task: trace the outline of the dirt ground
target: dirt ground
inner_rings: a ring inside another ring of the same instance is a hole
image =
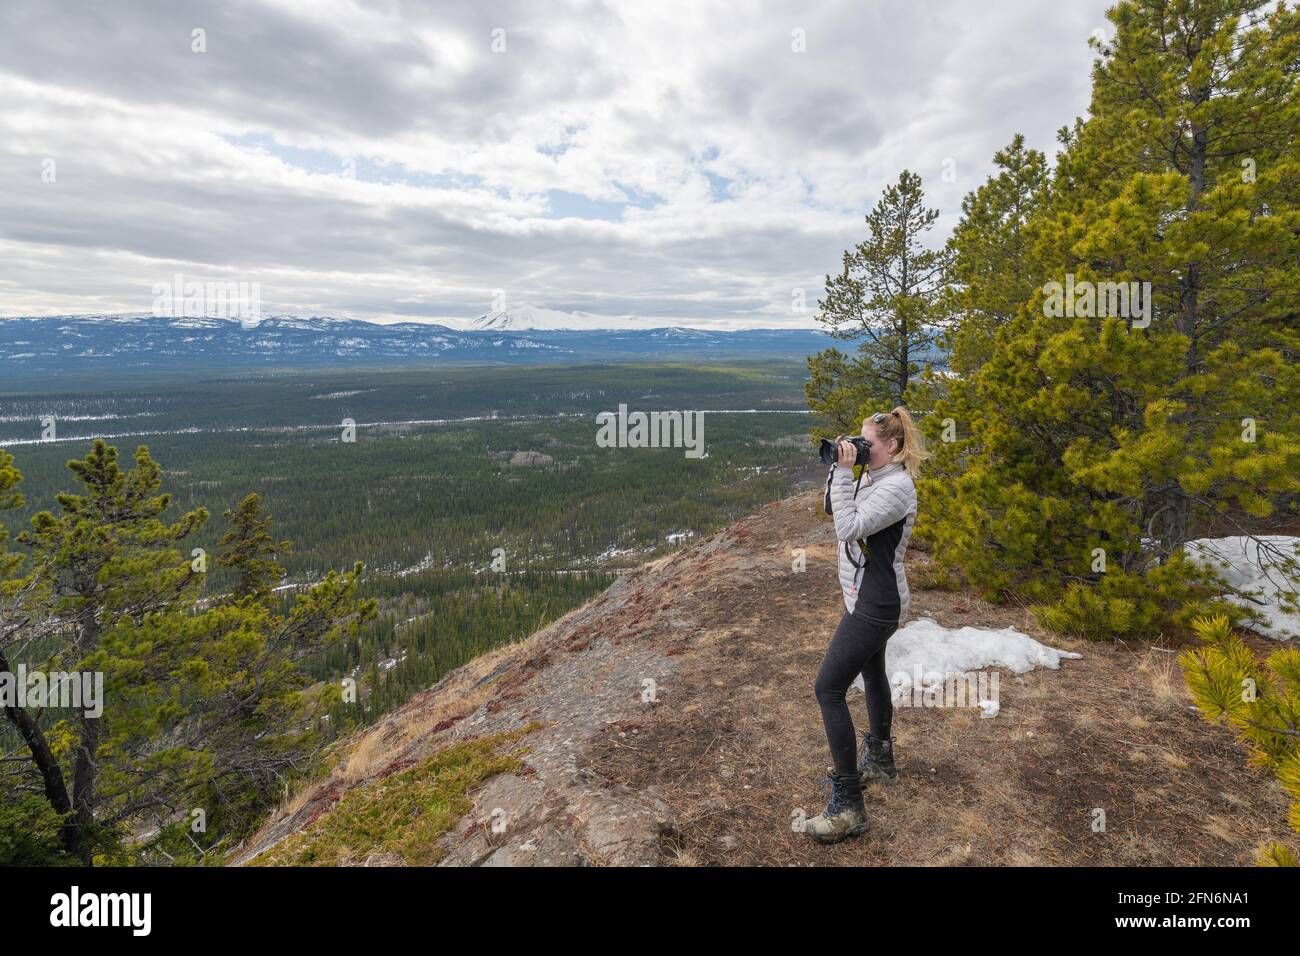
[[[982,720],[977,709],[897,708],[893,724],[901,778],[893,787],[871,787],[867,794],[870,833],[828,849],[814,844],[791,826],[798,813],[815,814],[826,802],[816,783],[830,763],[812,684],[840,611],[832,534],[814,518],[815,495],[803,495],[770,507],[734,527],[729,547],[748,550],[756,559],[745,578],[711,589],[706,576],[684,575],[669,600],[696,625],[687,642],[676,644],[680,667],[645,715],[611,724],[589,747],[584,763],[593,776],[635,789],[654,788],[674,811],[675,833],[664,840],[664,863],[681,865],[1250,865],[1263,842],[1286,838],[1286,796],[1268,773],[1248,766],[1245,752],[1227,729],[1209,726],[1193,709],[1178,669],[1176,646],[1075,641],[1042,632],[1025,609],[991,606],[968,593],[914,588],[911,617],[931,617],[946,626],[1012,626],[1054,647],[1080,652],[1084,657],[1022,675],[1001,672],[999,716]],[[788,562],[793,548],[806,549],[807,571],[792,574]],[[855,720],[866,722],[861,692],[850,692]],[[914,551],[908,560],[915,581],[927,559]]]
[[[1042,632],[1024,608],[990,606],[966,591],[926,589],[926,555],[909,553],[913,618],[930,617],[947,626],[1015,627],[1052,646],[1083,654],[1053,670],[1000,674],[1000,713],[984,720],[974,708],[896,708],[893,726],[901,780],[868,790],[869,834],[828,849],[794,829],[800,815],[817,814],[827,799],[817,784],[830,763],[812,683],[841,610],[832,526],[818,517],[816,491],[774,503],[724,530],[623,576],[602,595],[528,638],[468,663],[339,747],[333,771],[292,796],[231,859],[242,864],[328,814],[353,788],[373,784],[455,742],[522,731],[527,763],[519,774],[495,776],[473,794],[474,808],[439,840],[442,865],[1044,865],[1250,865],[1266,841],[1288,841],[1285,794],[1269,773],[1249,766],[1246,753],[1226,728],[1208,725],[1193,709],[1176,662],[1178,646],[1074,641]],[[392,856],[359,842],[355,856],[366,865],[397,865]],[[855,720],[865,720],[862,694],[851,692]],[[791,566],[795,549],[804,553],[805,570]],[[1270,642],[1251,638],[1262,653]]]

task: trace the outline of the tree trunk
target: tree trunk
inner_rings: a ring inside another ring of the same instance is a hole
[[[1197,330],[1200,320],[1200,304],[1199,295],[1201,278],[1199,261],[1185,263],[1179,283],[1179,306],[1174,325],[1188,340],[1185,362],[1186,374],[1194,375],[1199,364]],[[1185,491],[1178,485],[1165,495],[1161,550],[1166,556],[1180,551],[1188,538],[1189,503]],[[1189,189],[1185,212],[1190,217],[1201,208],[1201,199],[1207,184],[1208,133],[1203,127],[1193,126],[1190,135],[1188,170]],[[1187,411],[1175,416],[1175,421],[1186,421],[1191,413]],[[1198,103],[1208,97],[1208,91],[1198,91]]]
[[[82,730],[81,742],[76,754],[72,778],[72,789],[75,825],[80,835],[90,834],[94,826],[94,804],[96,792],[96,779],[95,756],[99,740],[99,719],[82,716],[81,721]],[[79,856],[86,866],[92,865],[91,841],[82,838]]]
[[[1188,499],[1183,490],[1179,488],[1167,494],[1162,531],[1161,551],[1168,556],[1180,551],[1188,539]]]
[[[89,838],[95,826],[94,812],[97,770],[96,761],[100,732],[100,718],[88,716],[84,711],[80,717],[81,739],[73,764],[71,796],[73,808],[73,817],[80,836],[80,858],[85,865],[92,866],[93,840]],[[99,628],[98,621],[92,612],[83,618],[79,625],[78,646],[84,655],[96,646]]]
[[[65,818],[61,830],[61,840],[66,850],[84,861],[86,858],[82,850],[81,832],[71,812],[72,806],[61,769],[42,731],[24,709],[15,705],[5,707],[5,715],[16,728],[31,752],[33,761],[42,777],[45,796],[53,809]],[[4,655],[0,653],[0,671],[12,673],[12,668]]]

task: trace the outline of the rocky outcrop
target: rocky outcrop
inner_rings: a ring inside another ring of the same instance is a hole
[[[236,854],[234,863],[245,863],[320,817],[351,788],[399,770],[452,743],[537,725],[520,743],[527,749],[525,774],[493,777],[474,795],[474,809],[441,841],[442,865],[654,865],[661,860],[664,841],[676,830],[672,812],[653,787],[634,787],[592,771],[586,758],[591,742],[622,722],[635,721],[663,706],[684,654],[703,626],[691,616],[697,589],[714,595],[758,568],[756,556],[739,544],[734,528],[624,575],[596,600],[562,618],[521,644],[493,652],[448,675],[349,744],[349,752],[372,757],[340,761],[340,769],[285,808]],[[379,853],[359,862],[382,866],[393,859]]]
[[[478,795],[466,829],[442,838],[447,852],[440,866],[580,866],[592,862],[624,866],[656,865],[660,860],[660,841],[672,832],[672,818],[666,804],[652,795],[621,788],[615,790],[550,788],[535,777],[500,775],[488,783]]]

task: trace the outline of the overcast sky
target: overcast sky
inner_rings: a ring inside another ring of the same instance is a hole
[[[154,284],[172,279],[259,282],[263,311],[397,319],[467,320],[490,310],[497,289],[509,304],[659,318],[667,325],[808,325],[826,273],[837,271],[841,250],[864,237],[864,212],[904,167],[922,175],[930,202],[942,211],[937,241],[952,227],[962,196],[989,175],[991,155],[1018,131],[1050,154],[1056,131],[1087,108],[1091,32],[1110,29],[1098,0],[911,0],[774,3],[714,2],[347,2],[340,0],[89,2],[5,0],[0,6],[0,316],[147,311]],[[792,311],[792,289],[806,289],[807,313]]]

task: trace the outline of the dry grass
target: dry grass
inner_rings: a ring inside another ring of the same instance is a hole
[[[306,806],[310,799],[312,787],[308,786],[303,786],[284,800],[273,815],[273,819],[279,819],[296,814]]]
[[[391,761],[391,750],[385,738],[390,735],[383,733],[370,733],[363,736],[349,754],[336,773],[337,778],[346,783],[354,783],[370,779],[378,770]]]

